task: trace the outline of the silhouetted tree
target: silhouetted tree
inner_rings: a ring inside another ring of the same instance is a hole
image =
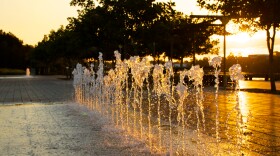
[[[42,41],[39,42],[35,47],[32,53],[31,57],[32,65],[36,67],[38,69],[38,73],[41,74],[60,73],[67,67],[74,67],[75,64],[80,60],[85,57],[86,53],[85,55],[82,50],[79,49],[81,44],[81,40],[77,38],[77,36],[74,32],[64,28],[62,25],[58,30],[54,31],[54,30],[51,31],[49,35],[45,35]]]
[[[80,6],[79,14],[77,18],[68,18],[69,23],[66,27],[62,27],[55,31],[53,30],[36,46],[33,55],[33,63],[38,65],[45,73],[49,73],[51,70],[65,66],[72,66],[72,62],[86,58],[93,58],[97,59],[99,51],[103,53],[104,60],[114,60],[114,50],[120,50],[123,58],[128,58],[135,55],[143,56],[150,55],[159,58],[159,55],[164,51],[169,58],[182,58],[189,55],[189,35],[195,31],[199,31],[192,39],[194,51],[199,54],[204,53],[208,53],[213,46],[209,39],[212,33],[208,27],[194,26],[200,29],[188,29],[189,23],[187,17],[173,9],[176,3],[171,3],[155,2],[155,0],[100,0],[99,5],[95,5],[94,0],[72,0],[70,4],[76,6]]]
[[[192,48],[196,48],[190,52],[194,52],[198,54],[209,53],[211,48],[213,50],[213,45],[218,43],[210,41],[209,37],[213,34],[208,27],[194,26],[192,27],[200,27],[197,29],[188,29],[189,25],[187,17],[181,13],[174,10],[175,3],[171,2],[166,3],[160,2],[155,2],[155,0],[143,0],[139,1],[131,0],[101,0],[99,6],[95,7],[94,2],[84,1],[72,0],[71,4],[81,6],[85,10],[80,12],[79,17],[76,19],[72,18],[70,23],[72,29],[78,32],[84,32],[83,39],[88,41],[96,39],[97,40],[89,42],[97,45],[92,47],[95,47],[105,54],[104,56],[113,56],[112,52],[117,49],[121,50],[124,57],[128,57],[132,55],[138,55],[143,56],[153,54],[151,55],[158,58],[160,53],[165,52],[169,58],[183,59],[182,58],[189,55],[190,50],[190,46],[189,42],[195,42]],[[200,32],[195,35],[189,35],[195,31]],[[91,7],[86,7],[88,4],[92,4]],[[192,36],[191,40],[188,39]],[[85,40],[83,43],[87,43]]]
[[[0,30],[0,68],[14,68],[25,69],[29,64],[29,52],[31,51],[32,47],[29,45],[23,45],[23,42],[14,35],[11,32],[7,33],[2,30]]]

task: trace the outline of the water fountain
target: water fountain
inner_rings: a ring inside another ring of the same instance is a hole
[[[204,74],[203,68],[194,65],[190,70],[179,71],[179,82],[175,83],[174,79],[177,75],[173,72],[173,66],[171,61],[167,62],[163,65],[160,64],[152,65],[147,58],[141,58],[137,56],[132,57],[128,60],[121,60],[121,56],[119,52],[115,50],[115,68],[108,71],[105,74],[102,56],[100,52],[98,70],[95,72],[92,65],[88,68],[84,67],[79,63],[73,71],[74,79],[75,96],[76,102],[100,113],[100,115],[112,121],[112,125],[122,130],[127,134],[133,137],[137,138],[147,144],[152,151],[158,154],[179,155],[221,155],[235,149],[240,149],[242,145],[242,137],[238,140],[234,147],[230,145],[230,137],[226,138],[220,137],[226,132],[221,132],[219,118],[219,104],[218,100],[219,90],[219,76],[221,61],[221,57],[215,57],[208,63],[214,67],[215,87],[215,92],[209,92],[215,94],[214,99],[214,104],[216,108],[215,125],[215,135],[208,135],[208,132],[212,131],[213,127],[209,127],[210,121],[205,115],[206,109],[204,105],[205,101],[211,99],[204,99],[204,87],[202,83]],[[240,119],[242,115],[238,109],[238,81],[242,78],[240,65],[235,65],[229,69],[232,81],[236,82],[236,106],[233,111],[237,112],[236,125],[239,137],[242,132]]]
[[[215,101],[214,101],[216,109],[216,116],[215,120],[216,120],[215,124],[216,124],[215,128],[216,136],[217,149],[217,153],[219,153],[219,143],[220,139],[219,134],[219,109],[218,100],[219,84],[219,74],[221,70],[222,69],[218,69],[221,67],[222,58],[218,56],[219,57],[215,57],[211,60],[209,60],[209,65],[214,67],[215,85],[214,87],[216,88],[215,93]]]
[[[26,76],[30,76],[30,68],[26,68]]]

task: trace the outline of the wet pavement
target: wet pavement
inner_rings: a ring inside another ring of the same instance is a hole
[[[270,90],[271,86],[270,85],[270,81],[256,80],[252,81],[240,81],[240,88],[243,89],[255,89]],[[280,81],[276,81],[275,84],[278,91],[280,91]]]
[[[72,103],[73,90],[72,81],[60,79],[63,77],[52,76],[42,77],[27,77],[21,76],[17,77],[13,77],[0,77],[0,155],[6,156],[19,155],[65,155],[69,156],[86,155],[150,155],[149,151],[143,143],[124,135],[122,131],[110,128],[110,124],[105,120],[100,119],[99,115],[93,113],[77,105]]]
[[[244,155],[267,155],[272,156],[280,155],[280,95],[270,94],[265,93],[239,92],[239,103],[236,102],[236,96],[235,92],[226,91],[228,92],[220,91],[218,103],[219,103],[219,110],[220,136],[222,140],[227,140],[228,135],[234,145],[238,136],[242,140],[241,149],[240,149]],[[209,101],[204,103],[206,109],[205,118],[215,120],[216,108],[213,104],[214,102]],[[206,92],[206,98],[210,99],[214,96]],[[225,130],[229,128],[227,136],[226,137]],[[209,135],[215,136],[215,133]],[[238,116],[238,112],[239,112],[241,116]],[[240,106],[237,107],[237,103]]]
[[[96,114],[73,104],[73,89],[71,80],[63,80],[63,77],[52,76],[40,77],[33,77],[0,77],[0,155],[103,155],[152,155],[144,144],[125,135],[121,131],[111,128],[109,123],[101,118]],[[239,109],[242,116],[242,150],[244,155],[280,155],[280,95],[259,93],[245,92],[239,92]],[[234,129],[238,128],[236,122],[237,116],[236,109],[236,94],[232,91],[226,91],[220,90],[219,95],[219,107],[221,139],[226,139],[222,132],[227,128]],[[208,121],[215,118],[216,111],[213,100],[208,100],[204,102],[205,108],[205,113],[208,123],[214,123]],[[214,92],[205,92],[205,99],[214,99]],[[253,81],[254,86],[247,85],[247,88],[254,88],[263,86]],[[233,130],[229,133],[233,136],[238,132]],[[209,136],[215,136],[214,132],[209,130]],[[246,88],[246,81],[244,81],[243,88]]]

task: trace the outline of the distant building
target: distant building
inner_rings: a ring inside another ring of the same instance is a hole
[[[268,60],[269,59],[269,55],[267,54],[255,54],[251,55],[248,55],[248,59],[250,60],[259,59],[264,59]]]
[[[253,55],[248,55],[248,58],[251,59],[264,59],[268,60],[269,59],[269,55],[267,54],[251,54]],[[276,51],[273,53],[274,57],[280,57],[280,52]]]
[[[246,60],[246,65],[248,68],[248,72],[259,73],[268,73],[269,71],[269,54],[252,54],[254,55],[249,55],[247,61]],[[273,55],[274,55],[274,67],[275,72],[280,72],[280,56],[280,52],[276,51],[275,51]]]

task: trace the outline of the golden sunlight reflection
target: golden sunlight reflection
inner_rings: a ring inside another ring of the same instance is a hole
[[[246,82],[248,81],[244,81],[240,80],[239,83],[239,88],[242,89],[248,87]]]
[[[248,121],[249,110],[248,105],[247,107],[248,102],[246,98],[246,96],[244,92],[240,92],[238,93],[239,99],[239,107],[242,117],[243,124],[246,124]]]

